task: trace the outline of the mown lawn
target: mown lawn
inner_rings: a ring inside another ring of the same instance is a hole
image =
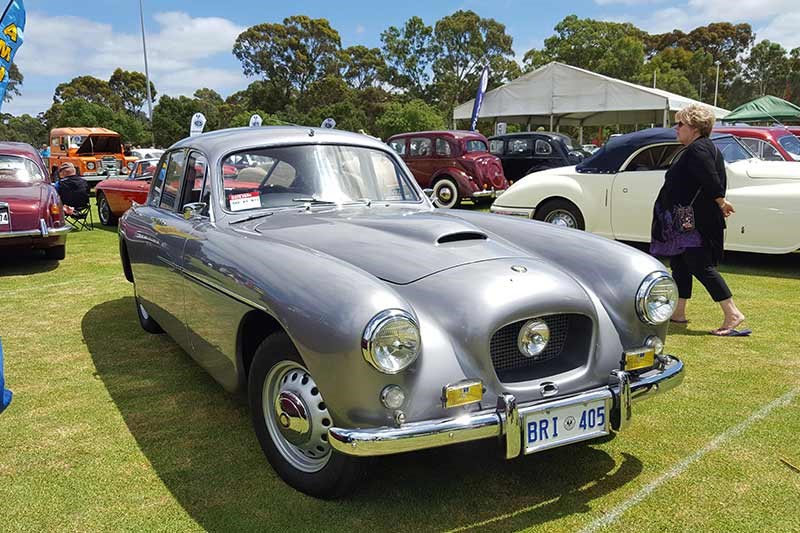
[[[146,334],[138,327],[130,285],[124,280],[119,263],[115,230],[99,229],[69,235],[66,260],[59,263],[37,259],[0,257],[0,333],[5,351],[7,384],[14,392],[14,402],[0,417],[0,527],[4,531],[96,530],[331,531],[525,530],[562,531],[598,526],[605,531],[800,531],[800,474],[780,459],[800,467],[800,371],[797,307],[800,296],[800,254],[780,257],[729,254],[723,271],[754,334],[749,338],[715,338],[705,333],[720,323],[719,311],[701,288],[690,305],[691,325],[670,332],[667,349],[685,359],[688,370],[682,387],[665,396],[637,405],[631,430],[604,442],[577,445],[505,462],[491,441],[377,460],[360,490],[348,499],[330,502],[311,499],[285,486],[263,458],[242,402],[228,395],[167,337]],[[718,442],[715,438],[787,392],[789,400],[750,426]],[[631,506],[607,526],[595,522],[620,505]],[[710,444],[712,449],[675,473],[675,466]],[[646,487],[668,473],[662,485]]]

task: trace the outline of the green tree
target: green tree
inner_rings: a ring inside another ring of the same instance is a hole
[[[285,108],[290,102],[283,88],[278,88],[266,81],[262,80],[255,80],[245,89],[232,94],[226,99],[225,103],[242,107],[244,109],[261,109],[273,114]]]
[[[634,80],[641,70],[644,60],[644,40],[647,34],[632,24],[582,19],[574,15],[568,15],[554,27],[555,35],[546,39],[542,50],[532,49],[525,53],[524,60],[526,70],[532,70],[551,61],[557,61],[588,70],[624,80]]]
[[[297,107],[301,112],[306,113],[316,107],[330,105],[343,101],[349,101],[352,97],[354,92],[347,84],[344,80],[337,76],[327,76],[318,80],[311,84],[305,94],[298,98]]]
[[[70,100],[79,99],[92,103],[107,107],[117,111],[123,109],[123,103],[122,99],[111,86],[109,82],[90,76],[79,76],[68,82],[62,83],[57,86],[53,98],[53,102],[57,104],[61,103],[65,103]]]
[[[238,36],[233,47],[233,54],[241,61],[244,73],[248,76],[261,76],[275,87],[283,89],[285,97],[289,97],[291,89],[295,89],[302,95],[310,84],[338,68],[339,54],[341,47],[341,41],[338,32],[331,27],[326,19],[314,19],[304,16],[292,16],[283,20],[283,24],[264,23],[250,27]]]
[[[743,75],[745,79],[756,86],[758,96],[769,94],[784,96],[787,80],[791,70],[791,62],[785,49],[779,44],[767,40],[763,40],[751,48],[748,58],[744,61],[745,69]]]
[[[80,98],[71,98],[62,103],[55,103],[44,115],[45,121],[49,130],[55,127],[82,127],[93,126],[104,127],[117,132],[121,135],[123,142],[129,142],[133,144],[140,144],[149,143],[150,135],[142,121],[132,116],[126,111],[115,111],[107,106]]]
[[[789,73],[787,77],[787,84],[784,98],[796,104],[800,104],[800,47],[792,49],[789,53]]]
[[[420,17],[412,16],[404,25],[402,29],[392,26],[380,34],[382,45],[381,49],[386,66],[384,79],[393,86],[406,92],[413,97],[423,97],[431,79],[431,68],[436,52],[436,48],[433,42],[433,28],[426,25]]]
[[[126,71],[118,67],[110,77],[109,86],[113,92],[117,94],[121,100],[123,107],[129,112],[133,114],[139,114],[147,102],[147,80],[145,75],[139,72],[131,71]],[[157,92],[152,82],[150,82],[151,97],[155,100]]]
[[[453,108],[459,103],[465,101],[474,96],[480,75],[485,65],[489,65],[491,78],[494,82],[505,81],[519,74],[519,67],[513,59],[512,37],[506,33],[504,25],[493,19],[481,18],[474,12],[461,10],[442,18],[434,26],[434,44],[437,52],[432,67],[435,77],[435,87],[441,107],[448,117],[452,115]]]
[[[166,147],[189,135],[190,121],[194,113],[198,112],[198,105],[196,100],[185,96],[173,97],[162,95],[154,109],[153,118],[153,124],[156,145]]]
[[[274,115],[269,114],[262,110],[254,109],[242,111],[232,117],[231,118],[226,127],[240,127],[249,126],[250,120],[253,114],[258,114],[262,119],[262,126],[277,125],[286,124],[284,122]]]
[[[44,143],[48,143],[48,130],[42,119],[25,114],[16,117],[9,114],[3,114],[3,121],[0,121],[0,138],[10,141],[23,142],[30,144],[37,148]]]
[[[342,77],[355,89],[361,90],[374,85],[379,79],[381,75],[386,69],[386,65],[381,55],[381,51],[377,48],[368,48],[362,45],[355,45],[343,50],[341,54]]]
[[[21,96],[21,91],[20,89],[23,84],[24,77],[16,64],[12,62],[8,74],[9,79],[3,101],[8,102],[12,100],[16,96]]]
[[[399,102],[393,102],[388,105],[385,112],[376,121],[379,135],[385,139],[397,133],[416,131],[437,130],[445,128],[445,121],[439,111],[418,98],[405,103]]]

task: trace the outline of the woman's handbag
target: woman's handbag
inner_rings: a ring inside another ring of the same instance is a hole
[[[654,215],[659,218],[661,230],[660,233],[662,238],[653,240],[650,245],[650,253],[656,256],[668,257],[682,254],[688,248],[699,247],[703,245],[702,237],[694,226],[694,216],[693,209],[690,204],[688,208],[691,215],[691,220],[686,220],[692,224],[692,229],[682,230],[683,223],[678,221],[672,214],[679,208],[674,208],[672,212],[666,210],[662,210],[658,202],[656,202]],[[687,209],[682,206],[681,209]]]
[[[700,192],[699,188],[689,205],[687,206],[676,205],[673,210],[673,220],[677,231],[681,233],[687,233],[695,230],[696,229],[693,205]]]

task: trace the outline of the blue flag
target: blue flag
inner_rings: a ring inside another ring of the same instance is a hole
[[[480,110],[488,83],[489,73],[489,67],[487,65],[482,72],[476,96],[472,113],[470,129],[471,131],[475,131]]]
[[[14,55],[20,46],[22,45],[26,16],[23,0],[10,0],[3,13],[0,24],[0,108],[2,106],[9,81],[9,74]]]
[[[12,395],[11,391],[5,389],[3,357],[2,343],[0,340],[0,414],[8,406],[11,401]]]

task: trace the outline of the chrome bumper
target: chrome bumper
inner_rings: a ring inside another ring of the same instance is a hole
[[[529,208],[505,207],[494,204],[490,207],[490,212],[497,214],[515,216],[519,216],[530,219],[533,218],[534,209]]]
[[[682,383],[684,366],[680,360],[671,356],[662,356],[662,367],[644,374],[634,381],[630,373],[623,371],[612,371],[608,387],[569,397],[518,405],[513,395],[505,394],[499,395],[496,410],[465,414],[456,418],[438,419],[404,424],[399,427],[386,427],[363,429],[330,428],[328,432],[329,441],[333,448],[342,453],[355,456],[374,456],[400,453],[501,436],[505,441],[506,458],[510,459],[518,456],[522,451],[522,423],[524,414],[575,402],[606,399],[611,415],[610,426],[618,431],[628,426],[632,416],[631,403],[669,390]],[[563,441],[557,445],[570,444]]]
[[[44,238],[49,237],[56,237],[60,235],[68,233],[72,228],[68,225],[58,228],[49,228],[44,221],[44,219],[40,219],[40,228],[31,230],[23,230],[4,232],[0,232],[0,238],[36,237],[40,237]]]
[[[496,198],[502,195],[506,191],[504,190],[488,189],[490,190],[484,190],[471,193],[471,198]]]

